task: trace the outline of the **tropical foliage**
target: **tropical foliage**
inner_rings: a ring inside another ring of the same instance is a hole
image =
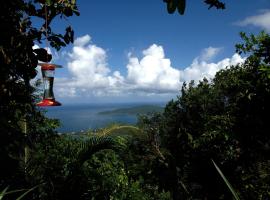
[[[165,158],[162,172],[168,171],[165,178],[162,173],[156,173],[154,176],[159,178],[165,189],[170,189],[174,199],[188,198],[211,199],[229,199],[231,194],[225,190],[212,163],[211,158],[216,161],[243,199],[267,199],[270,193],[269,176],[270,169],[269,160],[270,143],[268,119],[270,108],[270,83],[268,71],[263,69],[269,69],[269,35],[263,32],[257,36],[253,35],[247,36],[241,32],[244,43],[236,45],[238,53],[246,53],[247,57],[244,63],[233,66],[229,66],[224,70],[219,71],[213,80],[201,80],[197,86],[194,82],[183,85],[181,95],[176,99],[168,103],[163,114],[144,118],[141,123],[144,130],[157,138],[159,150]],[[167,178],[170,173],[172,178]]]
[[[34,95],[35,88],[30,84],[30,80],[36,76],[36,69],[38,61],[50,61],[51,57],[44,48],[39,48],[33,50],[34,43],[37,44],[44,41],[46,36],[50,44],[57,49],[73,41],[73,30],[68,26],[64,35],[55,33],[51,30],[50,25],[53,19],[58,16],[63,17],[70,17],[73,13],[78,14],[75,1],[71,0],[54,1],[48,0],[25,1],[21,0],[13,0],[11,1],[5,1],[1,2],[1,12],[0,17],[2,30],[0,34],[0,97],[0,159],[1,167],[0,174],[0,187],[4,188],[8,185],[18,187],[25,182],[23,175],[19,173],[22,161],[27,157],[26,152],[24,147],[34,148],[36,142],[41,141],[54,135],[57,122],[53,120],[46,119],[40,110],[36,109],[35,104],[37,99]],[[35,18],[40,27],[33,26],[32,19]]]
[[[167,5],[167,10],[169,14],[172,14],[177,10],[180,15],[183,15],[185,12],[186,8],[187,0],[163,0]],[[225,9],[225,3],[219,0],[204,0],[204,3],[208,5],[209,6],[208,9],[215,7],[217,9]]]
[[[244,43],[236,45],[236,51],[246,56],[245,62],[219,71],[213,80],[202,79],[197,85],[194,81],[184,84],[178,97],[168,102],[163,112],[140,116],[137,127],[117,124],[98,130],[72,135],[58,135],[54,129],[59,125],[57,121],[45,118],[41,110],[37,109],[35,105],[37,98],[34,94],[35,89],[29,82],[36,74],[37,60],[48,62],[52,58],[45,49],[39,48],[33,51],[33,45],[47,39],[52,47],[59,49],[73,41],[73,29],[68,26],[64,34],[54,33],[50,26],[54,17],[66,18],[74,14],[79,15],[75,0],[38,0],[32,1],[14,0],[1,3],[1,21],[5,30],[0,32],[0,63],[0,147],[0,199],[7,199],[37,199],[41,200],[92,199],[111,199],[120,200],[131,199],[160,200],[171,199],[175,200],[184,199],[251,199],[267,200],[270,195],[270,129],[268,116],[270,112],[270,49],[270,36],[263,32],[258,35],[248,35],[240,33]],[[184,1],[172,1],[182,3],[176,6],[169,1],[165,1],[168,5],[169,12],[173,12],[177,7],[181,15],[185,11]],[[223,8],[222,1],[204,1],[211,7]],[[32,20],[33,16],[41,21],[41,28],[33,27]]]

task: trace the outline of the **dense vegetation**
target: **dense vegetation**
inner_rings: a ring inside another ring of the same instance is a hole
[[[236,51],[247,56],[245,62],[218,72],[213,80],[204,79],[197,85],[193,82],[185,83],[178,97],[166,104],[164,112],[140,116],[138,127],[115,125],[99,130],[78,135],[59,135],[53,130],[57,125],[56,121],[45,118],[41,111],[35,107],[36,98],[34,94],[35,88],[29,82],[35,75],[35,69],[38,60],[49,61],[50,57],[43,49],[32,50],[33,43],[43,40],[46,33],[52,46],[58,49],[73,41],[73,31],[69,26],[64,35],[44,31],[44,27],[49,25],[54,16],[68,17],[77,12],[75,1],[71,0],[54,1],[46,0],[50,23],[44,25],[39,29],[32,27],[30,16],[38,17],[44,20],[44,1],[40,0],[27,2],[20,0],[4,1],[1,7],[1,20],[6,30],[1,32],[0,105],[0,168],[0,199],[14,199],[27,190],[25,199],[52,200],[81,199],[113,199],[117,200],[132,199],[152,200],[179,199],[232,199],[232,194],[213,164],[212,160],[217,164],[241,199],[267,200],[270,195],[270,125],[268,116],[270,112],[270,36],[263,32],[256,36],[240,33],[244,43],[236,45]],[[14,193],[7,192],[17,189],[29,189]]]
[[[249,37],[242,33],[245,44],[237,44],[237,51],[247,53],[248,57],[244,63],[234,66],[230,66],[226,69],[218,72],[212,81],[204,80],[197,85],[192,82],[183,85],[181,95],[177,99],[168,103],[163,114],[143,119],[142,127],[157,136],[159,142],[158,147],[161,154],[160,158],[164,163],[162,170],[158,170],[154,176],[158,178],[165,189],[171,190],[174,199],[190,198],[205,199],[229,199],[231,195],[217,174],[211,161],[211,158],[218,163],[227,177],[239,192],[243,199],[268,199],[270,192],[269,177],[270,167],[269,157],[270,149],[270,131],[268,115],[270,110],[270,85],[269,72],[263,70],[269,67],[269,45],[270,39],[269,35],[262,33],[257,37],[253,35]]]

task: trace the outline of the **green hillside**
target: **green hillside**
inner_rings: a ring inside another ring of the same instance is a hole
[[[113,110],[110,110],[97,113],[99,114],[104,115],[108,115],[125,114],[135,115],[142,114],[146,114],[154,112],[163,112],[164,108],[160,106],[154,105],[140,105],[142,106],[138,106],[127,108],[121,108]]]

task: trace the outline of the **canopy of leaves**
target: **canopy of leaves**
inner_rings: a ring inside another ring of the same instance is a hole
[[[178,13],[181,15],[183,15],[185,11],[186,7],[187,0],[163,0],[167,5],[167,10],[169,14],[173,14],[176,10],[177,8]],[[215,7],[217,9],[225,9],[225,3],[222,2],[218,0],[204,0],[204,3],[208,5],[209,5],[208,9]]]

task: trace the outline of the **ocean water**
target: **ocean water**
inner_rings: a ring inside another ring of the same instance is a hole
[[[57,107],[45,107],[47,117],[51,118],[60,119],[61,126],[56,130],[61,133],[72,132],[79,132],[91,129],[95,129],[104,127],[113,123],[133,124],[137,124],[137,115],[124,114],[102,115],[99,112],[117,109],[122,108],[127,108],[146,104],[138,103],[127,103],[123,104],[117,103],[119,104],[93,104],[71,105],[64,105]],[[160,105],[158,104],[151,104],[154,105]]]

